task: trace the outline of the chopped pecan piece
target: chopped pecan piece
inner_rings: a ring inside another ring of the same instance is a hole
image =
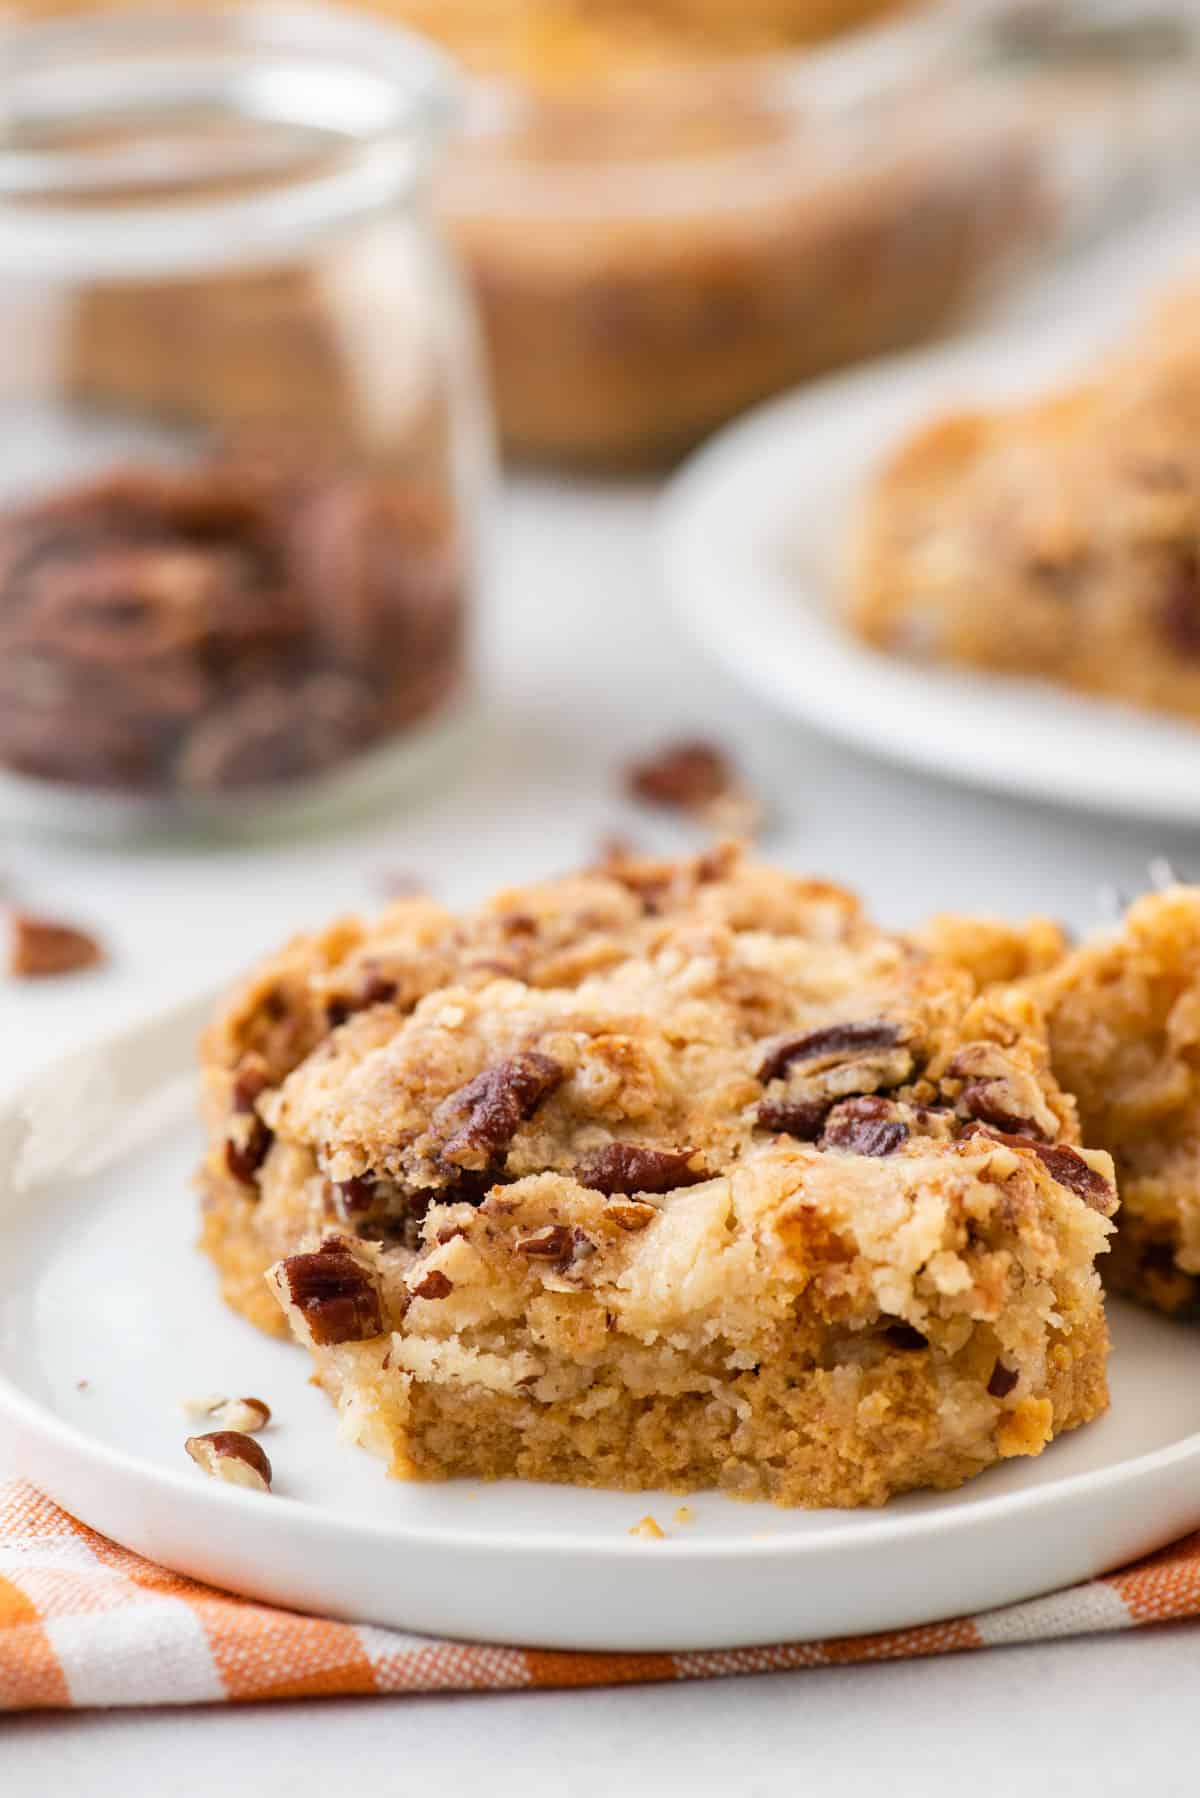
[[[369,1173],[326,1185],[326,1212],[354,1229],[361,1238],[381,1238],[415,1250],[419,1246],[422,1225],[430,1206],[436,1202],[451,1203],[462,1199],[477,1204],[486,1188],[465,1179],[443,1190],[424,1189],[414,1190],[391,1178]]]
[[[326,1006],[326,1015],[331,1028],[337,1028],[351,1016],[378,1004],[388,1003],[395,999],[398,990],[396,981],[386,976],[376,967],[365,965],[356,988],[349,993],[341,994],[329,1000]]]
[[[960,1110],[970,1118],[993,1126],[1002,1131],[1024,1134],[1032,1136],[1042,1134],[1033,1118],[1022,1116],[1019,1111],[1007,1108],[997,1095],[1003,1090],[999,1082],[973,1082],[963,1087],[959,1100]]]
[[[612,1142],[585,1156],[574,1170],[574,1177],[585,1187],[608,1196],[631,1195],[642,1192],[659,1194],[701,1183],[710,1177],[704,1169],[693,1168],[690,1164],[695,1153],[692,1149],[667,1150],[632,1143]]]
[[[1015,1063],[1002,1049],[991,1043],[966,1044],[953,1058],[946,1069],[947,1078],[964,1081],[956,1106],[963,1115],[1017,1134],[1052,1140],[1058,1134],[1059,1120],[1049,1106],[1035,1075]]]
[[[833,1107],[843,1100],[902,1085],[912,1074],[915,1056],[902,1040],[901,1027],[893,1021],[879,1020],[833,1024],[807,1034],[783,1039],[770,1050],[759,1067],[758,1076],[765,1085],[786,1077],[787,1088],[762,1100],[755,1119],[760,1128],[785,1132],[805,1141],[817,1141]]]
[[[758,1069],[757,1078],[765,1085],[786,1073],[793,1065],[836,1059],[870,1050],[893,1047],[900,1042],[900,1029],[894,1022],[878,1020],[836,1023],[805,1034],[783,1039],[768,1052]]]
[[[821,1149],[835,1148],[865,1156],[882,1157],[897,1152],[909,1136],[908,1126],[898,1114],[898,1109],[893,1103],[876,1095],[865,1095],[845,1101],[834,1107],[827,1118],[819,1142]]]
[[[990,1396],[999,1400],[1007,1396],[1018,1385],[1019,1373],[1005,1365],[1001,1360],[996,1360],[986,1388]]]
[[[231,1398],[217,1395],[181,1401],[184,1409],[189,1415],[213,1417],[223,1429],[245,1434],[253,1434],[265,1428],[271,1419],[270,1407],[263,1401],[255,1397]]]
[[[686,741],[669,746],[660,753],[626,769],[626,790],[637,800],[689,813],[711,828],[738,837],[750,837],[761,822],[762,807],[740,779],[730,758],[715,744],[702,741]]]
[[[222,1427],[246,1434],[254,1434],[267,1427],[271,1418],[271,1408],[258,1397],[249,1396],[227,1399],[214,1414]]]
[[[541,1227],[516,1240],[515,1245],[516,1251],[530,1259],[563,1262],[571,1258],[573,1247],[571,1230],[565,1224],[550,1224]]]
[[[834,1101],[829,1097],[790,1102],[785,1100],[763,1100],[756,1111],[756,1124],[762,1129],[790,1135],[801,1141],[817,1141]]]
[[[190,1457],[210,1476],[250,1489],[266,1492],[270,1490],[272,1478],[271,1464],[263,1449],[250,1435],[234,1430],[221,1430],[185,1439],[185,1448]]]
[[[661,806],[691,811],[700,811],[735,790],[738,784],[729,758],[715,743],[699,740],[687,740],[670,745],[653,756],[628,767],[625,778],[627,789],[634,798]]]
[[[397,983],[377,969],[371,969],[366,975],[362,989],[362,1000],[365,1007],[390,1002],[396,997]]]
[[[376,1202],[377,1182],[369,1176],[357,1176],[332,1184],[336,1210],[347,1222],[371,1212]]]
[[[258,1099],[272,1084],[269,1067],[264,1057],[254,1050],[241,1057],[235,1073],[232,1091],[233,1108],[238,1114],[249,1114],[253,1112]]]
[[[248,1116],[239,1115],[236,1120],[241,1127],[225,1141],[225,1160],[228,1172],[246,1187],[256,1187],[258,1173],[274,1141],[274,1134],[255,1113]]]
[[[341,1240],[331,1238],[316,1252],[290,1256],[276,1266],[274,1274],[276,1289],[286,1309],[293,1311],[314,1345],[322,1346],[366,1339],[381,1334],[384,1326],[378,1290],[372,1278]]]
[[[1092,1167],[1078,1151],[1068,1145],[1049,1146],[1033,1143],[1034,1149],[1056,1182],[1074,1192],[1090,1206],[1108,1216],[1116,1209],[1117,1196],[1114,1187],[1102,1174]]]
[[[441,1161],[470,1169],[485,1169],[508,1148],[521,1123],[530,1118],[542,1100],[560,1084],[566,1073],[559,1063],[547,1055],[530,1050],[487,1068],[440,1104],[434,1116],[434,1128],[448,1132],[440,1152]]]
[[[107,957],[97,938],[80,928],[22,911],[12,913],[9,973],[17,978],[43,978],[72,973],[102,964]]]
[[[977,1137],[1000,1142],[1035,1154],[1057,1183],[1066,1187],[1104,1216],[1112,1216],[1118,1206],[1117,1194],[1113,1183],[1091,1165],[1078,1150],[1066,1144],[1048,1144],[1031,1136],[1002,1131],[977,1121],[968,1125],[963,1134],[963,1140],[968,1141]]]
[[[412,1297],[430,1300],[439,1300],[448,1296],[453,1289],[453,1284],[446,1274],[438,1269],[431,1269],[409,1288]]]

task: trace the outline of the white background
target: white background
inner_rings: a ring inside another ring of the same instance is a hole
[[[618,829],[657,849],[683,846],[686,833],[622,800],[615,772],[630,755],[685,731],[715,737],[734,749],[772,810],[763,850],[784,863],[857,885],[883,920],[905,925],[932,908],[1049,911],[1080,927],[1098,919],[1105,882],[1136,892],[1154,854],[1200,874],[1200,840],[1021,805],[910,777],[835,748],[768,714],[695,658],[661,608],[653,551],[651,490],[520,481],[505,495],[499,577],[488,620],[489,713],[458,776],[412,803],[347,830],[255,850],[100,850],[0,834],[0,877],[13,900],[98,927],[113,953],[108,971],[36,986],[0,982],[0,1084],[9,1085],[65,1047],[228,974],[288,932],[345,908],[377,905],[381,870],[414,872],[451,904],[481,896],[495,884],[567,868],[590,856],[603,833]],[[1183,1628],[885,1667],[862,1667],[628,1691],[280,1704],[243,1710],[34,1717],[0,1722],[0,1793],[15,1798],[75,1790],[89,1798],[136,1792],[328,1794],[410,1791],[558,1794],[822,1794],[1032,1794],[1189,1793],[1195,1789],[1200,1629]]]

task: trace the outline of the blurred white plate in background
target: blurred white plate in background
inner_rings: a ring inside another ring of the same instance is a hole
[[[842,630],[835,612],[843,549],[857,503],[880,461],[918,424],[958,405],[1015,403],[1070,379],[1133,324],[1158,286],[1184,274],[1200,278],[1200,214],[1161,219],[1057,273],[1019,323],[874,363],[773,401],[723,431],[689,461],[669,486],[661,504],[660,533],[668,592],[683,626],[732,673],[785,712],[869,752],[937,775],[1043,801],[1179,824],[1200,824],[1200,727],[1078,695],[1048,683],[922,666],[870,650]]]
[[[901,1627],[1016,1601],[1112,1568],[1200,1525],[1200,1332],[1114,1304],[1113,1408],[1103,1419],[1056,1442],[1038,1459],[1007,1461],[954,1493],[910,1495],[877,1512],[789,1512],[703,1493],[689,1498],[693,1521],[676,1523],[677,1495],[586,1491],[518,1482],[414,1484],[389,1481],[381,1464],[337,1442],[332,1408],[308,1382],[309,1359],[289,1344],[265,1338],[221,1305],[212,1268],[195,1250],[195,1200],[188,1181],[201,1149],[194,1109],[194,1039],[210,1003],[205,999],[66,1059],[0,1110],[0,1441],[11,1463],[88,1525],[178,1571],[272,1603],[378,1624],[523,1645],[611,1650],[712,1649]],[[270,1496],[209,1481],[184,1455],[183,1396],[220,1392],[264,1397],[275,1415],[262,1440],[275,1470]],[[640,1540],[628,1532],[649,1511],[668,1539]]]

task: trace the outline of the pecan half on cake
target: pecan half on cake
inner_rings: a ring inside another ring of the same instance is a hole
[[[1045,678],[1095,694],[1200,720],[1200,332],[1195,288],[1163,303],[1132,344],[1097,367],[1088,383],[1017,409],[949,415],[918,432],[892,456],[869,494],[858,523],[844,607],[849,627],[876,647],[921,659]]]
[[[1027,993],[980,984],[964,967],[870,925],[849,893],[719,853],[681,864],[637,862],[504,893],[465,919],[418,900],[395,905],[371,932],[354,923],[294,944],[255,978],[207,1038],[212,1147],[204,1169],[206,1236],[233,1302],[262,1321],[268,1284],[355,1437],[406,1477],[509,1476],[628,1488],[701,1488],[798,1505],[874,1504],[913,1486],[952,1487],[1001,1457],[1029,1453],[1104,1409],[1107,1340],[1095,1256],[1105,1248],[1116,1197],[1109,1158],[1079,1147],[1074,1107],[1049,1074],[1041,1012]]]

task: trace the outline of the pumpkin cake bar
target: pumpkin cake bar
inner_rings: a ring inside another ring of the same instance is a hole
[[[719,853],[681,864],[618,861],[597,872],[508,892],[462,920],[419,901],[394,907],[372,932],[353,924],[292,946],[247,988],[207,1039],[213,1146],[205,1169],[206,1237],[234,1302],[262,1320],[260,1269],[277,1254],[268,1284],[341,1414],[342,1435],[382,1455],[402,1477],[509,1476],[624,1488],[703,1488],[795,1505],[872,1505],[910,1487],[951,1487],[1002,1457],[1031,1453],[1105,1408],[1106,1331],[1095,1258],[1105,1247],[1116,1198],[1109,1158],[1079,1146],[1074,1106],[1050,1075],[1041,1012],[1027,991],[980,984],[965,967],[869,924],[851,895]]]
[[[1076,1096],[1087,1139],[1103,1143],[1115,1159],[1122,1199],[1120,1228],[1105,1268],[1106,1284],[1170,1313],[1200,1313],[1200,888],[1180,885],[1136,900],[1120,925],[1085,942],[1034,984],[1047,1015],[1055,1072]]]
[[[1017,409],[955,413],[924,426],[891,456],[870,491],[857,521],[844,600],[846,624],[874,647],[912,658],[1045,678],[1083,691],[1195,719],[1200,718],[1200,338],[1196,324],[1198,291],[1194,285],[1166,298],[1131,342],[1099,363],[1086,382]]]

